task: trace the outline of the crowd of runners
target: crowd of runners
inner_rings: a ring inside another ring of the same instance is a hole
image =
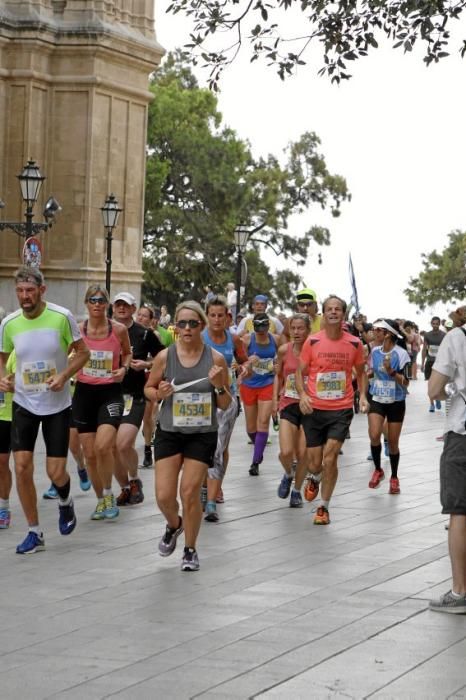
[[[231,300],[210,290],[203,306],[191,299],[178,304],[172,319],[167,310],[139,307],[133,295],[124,291],[111,298],[103,285],[92,284],[82,300],[86,319],[79,325],[69,310],[45,300],[45,282],[38,268],[21,268],[14,274],[19,309],[5,317],[0,328],[0,530],[11,526],[10,496],[13,483],[9,453],[13,453],[17,492],[29,530],[16,549],[18,555],[44,550],[46,541],[39,522],[33,458],[38,431],[42,427],[50,485],[42,497],[58,501],[60,534],[70,536],[77,523],[66,464],[69,448],[75,458],[80,489],[94,491],[96,500],[88,516],[94,521],[115,520],[123,507],[135,506],[145,500],[135,444],[141,428],[144,436],[143,468],[155,468],[155,500],[167,523],[158,544],[158,553],[165,558],[175,551],[179,536],[185,533],[181,569],[188,572],[200,569],[196,544],[202,521],[217,522],[229,457],[229,444],[240,410],[244,411],[246,430],[251,446],[251,461],[244,478],[260,476],[271,423],[278,427],[280,474],[276,497],[288,500],[290,508],[302,508],[304,500],[317,502],[312,523],[322,526],[330,525],[331,499],[338,481],[338,462],[355,411],[367,414],[369,455],[374,469],[367,488],[378,489],[386,477],[380,461],[384,450],[390,465],[388,495],[400,495],[400,442],[410,381],[419,380],[418,368],[427,380],[426,411],[435,412],[448,399],[441,472],[441,499],[444,513],[450,514],[449,539],[453,576],[452,590],[430,605],[435,610],[466,613],[466,351],[465,310],[462,306],[444,322],[434,316],[430,329],[422,334],[413,322],[384,317],[370,323],[360,314],[349,318],[346,302],[334,293],[327,296],[319,309],[316,291],[305,287],[296,294],[292,315],[275,317],[267,312],[268,298],[261,293],[252,300],[250,314],[233,317]]]

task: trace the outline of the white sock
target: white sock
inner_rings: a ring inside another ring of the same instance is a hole
[[[0,497],[0,510],[6,509],[4,510],[9,510],[9,499],[1,499]]]
[[[462,595],[457,593],[452,590],[451,593],[454,598],[459,599],[465,597],[463,596]]]
[[[110,488],[108,489],[104,488],[103,491],[103,495],[104,497],[110,495],[112,495],[112,489]]]
[[[299,488],[295,485],[292,489],[293,492],[297,493],[301,493],[302,487]]]
[[[64,499],[59,498],[58,500],[60,505],[65,506],[65,505],[69,505],[72,501],[70,494],[66,499],[62,500]]]
[[[322,475],[322,471],[318,473],[311,473],[311,477],[314,481],[318,483],[321,481]]]
[[[324,507],[328,510],[329,502],[328,500],[321,500],[321,505]]]
[[[28,530],[30,531],[28,532],[33,532],[39,536],[42,536],[42,532],[40,527],[39,524],[35,526],[29,526]]]

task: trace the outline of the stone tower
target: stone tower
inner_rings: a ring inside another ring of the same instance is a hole
[[[164,52],[156,40],[154,29],[153,0],[3,0],[0,7],[0,197],[7,204],[0,217],[12,221],[24,221],[24,208],[16,176],[29,159],[35,159],[46,178],[35,210],[36,220],[42,220],[41,213],[48,195],[53,195],[62,206],[62,211],[52,229],[40,235],[44,250],[42,266],[48,287],[47,298],[82,315],[84,292],[89,282],[105,280],[105,241],[100,209],[109,193],[114,193],[124,211],[114,232],[112,259],[112,292],[127,290],[139,297],[141,279],[146,127],[149,101],[148,79]],[[12,311],[17,306],[11,275],[19,263],[23,241],[14,232],[4,231],[0,233],[0,306]]]

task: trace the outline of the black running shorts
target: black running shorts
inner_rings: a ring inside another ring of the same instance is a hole
[[[302,425],[304,416],[301,412],[299,407],[299,403],[293,403],[288,405],[280,411],[280,419],[288,421],[298,428]]]
[[[385,417],[388,423],[402,423],[405,417],[406,405],[406,401],[404,400],[385,404],[373,400],[372,396],[368,393],[369,407],[369,414],[376,414]]]
[[[130,409],[126,416],[126,405],[127,398],[124,394],[125,402],[125,410],[121,420],[121,424],[131,424],[139,429],[142,423],[144,415],[146,402],[144,398],[132,398],[131,408]]]
[[[314,409],[312,413],[303,416],[303,426],[306,437],[306,443],[308,448],[323,446],[329,438],[343,443],[348,434],[353,416],[353,409],[327,410]]]
[[[37,437],[40,423],[42,426],[42,432],[46,448],[46,457],[66,458],[68,454],[70,414],[70,407],[60,412],[48,415],[37,415],[13,402],[13,416],[11,438],[11,448],[12,452],[21,451],[33,452]]]
[[[105,385],[93,385],[82,383],[78,381],[76,387],[72,402],[72,411],[74,424],[79,433],[95,433],[99,425],[107,424],[111,425],[117,429],[120,424],[123,413],[124,406],[123,395],[121,389],[121,385],[117,383]]]
[[[443,451],[440,460],[440,498],[443,514],[466,515],[466,436],[450,431],[444,436]]]
[[[11,421],[0,420],[0,454],[9,454],[11,447]]]
[[[164,431],[157,425],[154,441],[154,458],[155,462],[175,455],[182,454],[184,458],[192,459],[204,463],[209,467],[213,467],[213,460],[217,445],[217,431],[201,433],[187,433]]]

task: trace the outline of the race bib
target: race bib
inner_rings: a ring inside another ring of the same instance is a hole
[[[124,401],[124,405],[123,416],[124,417],[130,414],[132,408],[133,402],[133,396],[129,394],[124,394],[123,397]]]
[[[212,425],[212,400],[211,393],[204,392],[200,393],[179,392],[173,395],[172,404],[172,414],[174,427],[203,427]]]
[[[38,361],[34,362],[26,362],[22,364],[21,373],[25,393],[41,393],[49,391],[49,386],[45,383],[49,378],[57,373],[55,363],[52,361]]]
[[[273,372],[274,362],[273,358],[267,358],[265,359],[260,359],[257,363],[253,365],[252,369],[254,373],[261,375],[269,374]]]
[[[0,392],[0,409],[1,409],[5,408],[6,404],[5,399],[5,394],[4,392]]]
[[[328,400],[344,398],[346,391],[346,373],[343,371],[338,371],[336,372],[332,372],[318,373],[316,380],[316,394],[319,399]]]
[[[434,358],[436,358],[437,354],[438,354],[439,346],[431,345],[428,348],[428,353],[429,357]]]
[[[390,380],[374,379],[371,384],[371,391],[373,398],[373,400],[379,403],[389,404],[395,401],[396,386],[396,382],[394,380]]]
[[[299,395],[296,388],[296,379],[295,374],[289,374],[286,378],[284,393],[285,397],[294,399],[299,400]],[[308,378],[307,376],[303,376],[303,385],[306,386],[307,384]]]
[[[113,351],[106,351],[90,350],[90,358],[82,370],[83,374],[88,377],[105,378],[112,378],[113,356]]]

